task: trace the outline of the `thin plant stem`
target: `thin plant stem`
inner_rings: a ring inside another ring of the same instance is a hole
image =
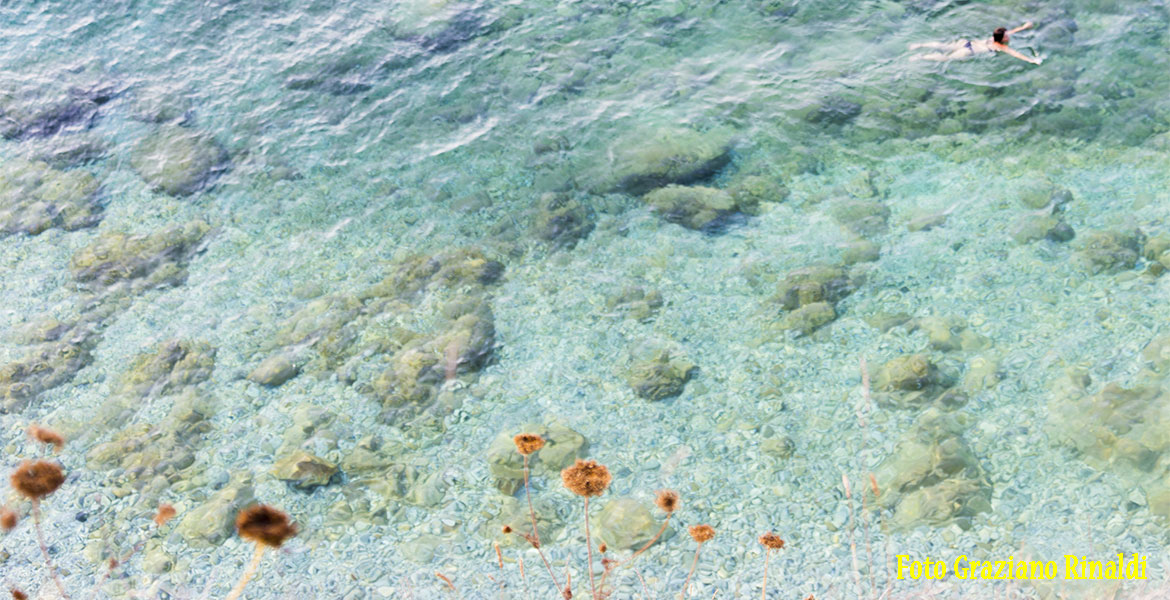
[[[591,588],[591,598],[597,599],[597,594],[594,579],[592,553],[592,547],[589,524],[589,505],[588,496],[584,496],[584,508],[585,534],[587,548],[588,564],[589,573]]]
[[[643,546],[633,554],[630,558],[625,561],[625,564],[629,564],[658,540],[669,524],[670,520],[674,513],[668,513],[666,518],[657,533]]]
[[[619,563],[612,568],[606,568],[603,574],[600,586],[604,592],[607,578],[610,572],[620,567],[624,567],[631,566],[635,559],[657,541],[668,526],[673,513],[668,513],[665,520],[656,534],[645,544],[641,548],[635,552],[627,559]]]
[[[235,586],[229,593],[225,600],[238,600],[241,596],[245,587],[258,570],[262,558],[265,551],[266,546],[258,543],[252,558],[247,568]]]
[[[761,596],[761,600],[766,600],[766,595],[768,572],[768,561],[770,554],[770,548],[767,548],[765,552],[765,558],[763,580],[762,591]]]
[[[548,571],[558,593],[563,594],[563,589],[560,585],[550,564],[543,552],[540,543],[536,517],[531,497],[529,478],[529,456],[523,454],[524,468],[523,466],[525,491],[530,513],[530,518],[532,525],[532,539],[535,540],[534,546],[537,550]]]
[[[643,593],[643,599],[648,600],[652,597],[646,585],[645,581],[640,572],[637,568],[634,568],[634,572],[639,580],[642,587]]]
[[[849,534],[849,540],[854,579],[857,590],[858,597],[864,597],[864,593],[860,577],[860,570],[857,555],[856,542],[854,536],[855,522],[849,482],[846,474],[842,472],[842,480],[846,497],[849,518],[847,527]]]
[[[46,543],[40,518],[39,499],[32,499],[32,511],[36,533],[40,550],[45,560],[47,568],[63,599],[69,600],[70,596],[66,591],[64,585],[54,564],[48,552],[48,547]]]
[[[700,551],[703,543],[699,542],[696,548],[692,564],[687,576],[682,593],[684,600],[688,592],[689,582],[696,569]]]

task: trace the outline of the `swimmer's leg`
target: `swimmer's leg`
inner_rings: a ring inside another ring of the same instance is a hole
[[[910,50],[922,49],[951,50],[956,49],[958,44],[962,46],[963,42],[956,43],[954,42],[925,42],[921,43],[914,43],[909,45]]]

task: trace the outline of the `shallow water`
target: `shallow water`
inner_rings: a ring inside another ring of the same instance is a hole
[[[1164,580],[1170,498],[1162,353],[1170,286],[1159,262],[1170,216],[1170,14],[1164,2],[633,2],[247,2],[13,2],[0,5],[0,247],[2,438],[8,467],[42,451],[22,434],[29,422],[50,424],[72,439],[59,458],[71,477],[45,504],[47,533],[70,588],[89,589],[101,559],[143,539],[155,503],[172,502],[180,514],[104,585],[109,597],[223,597],[252,550],[232,534],[200,539],[189,516],[233,488],[289,511],[302,533],[266,559],[246,597],[441,597],[445,573],[466,598],[548,596],[539,556],[497,531],[524,496],[501,493],[486,456],[494,438],[557,422],[589,440],[583,455],[609,466],[615,481],[590,512],[596,523],[610,498],[632,497],[649,508],[655,489],[676,488],[683,498],[669,537],[638,559],[649,590],[664,598],[681,589],[694,547],[683,526],[710,522],[716,529],[691,584],[692,597],[758,595],[764,556],[756,537],[774,529],[788,545],[770,556],[770,597],[905,597],[1059,596],[1108,597],[1110,584],[887,581],[886,555],[983,557],[1148,554],[1151,581],[1127,584],[1117,597],[1145,597]],[[713,154],[712,167],[677,182],[735,192],[762,185],[759,202],[696,231],[648,201],[669,176],[640,187],[622,179],[656,139],[674,140],[667,163],[697,149]],[[225,154],[188,191],[159,190],[143,179],[139,145],[159,132],[202,135]],[[572,567],[577,597],[586,595],[581,501],[562,488],[554,471],[537,469],[532,479],[538,510],[557,524],[541,540],[551,562]],[[791,317],[776,294],[790,272],[813,264],[845,268],[848,291],[832,302],[836,318],[805,335],[781,327]],[[54,193],[28,186],[29,160],[51,160],[54,177],[86,172],[100,188],[85,227],[60,217],[39,228],[9,216]],[[941,64],[910,61],[909,42],[959,39],[1028,20],[1037,24],[1010,45],[1044,59],[1040,67],[998,56]],[[0,540],[0,582],[52,597],[29,522]],[[660,350],[695,369],[679,394],[653,401],[637,396],[629,380],[639,361]],[[298,448],[342,466],[326,485],[304,492],[272,476],[272,465]],[[503,265],[499,278],[449,271],[372,287],[424,254],[457,271],[465,247]],[[116,234],[157,235],[115,273],[88,279],[82,259]],[[942,494],[945,486],[978,488],[960,497],[980,508],[910,517],[913,490]],[[908,463],[889,464],[917,439],[945,457],[911,485]],[[288,355],[299,373],[280,385],[259,385],[246,376],[272,355]],[[908,390],[888,383],[899,359],[921,352],[931,366]],[[183,245],[156,232],[202,219],[208,231]],[[463,314],[495,327],[484,346],[460,337]],[[661,294],[662,306],[617,300],[631,286]],[[642,584],[626,569],[613,597],[642,597]],[[1153,391],[1113,403],[1107,383]],[[571,202],[570,217],[548,221],[549,202]],[[875,378],[872,401],[862,394],[860,360]],[[871,261],[852,256],[863,239],[881,250]],[[1052,217],[1031,240],[1020,229]],[[864,494],[872,472],[883,496]],[[1057,220],[1075,237],[1049,232]]]

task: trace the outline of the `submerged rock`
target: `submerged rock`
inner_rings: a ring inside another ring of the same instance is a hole
[[[228,168],[229,158],[227,153],[211,135],[175,125],[163,125],[139,142],[133,150],[130,161],[133,168],[153,189],[177,196],[188,195],[202,188],[218,173]]]
[[[29,155],[33,160],[46,163],[56,169],[72,169],[104,158],[108,150],[108,144],[101,138],[91,134],[76,134],[67,136],[56,136],[31,145]],[[29,145],[29,141],[24,144]]]
[[[598,513],[596,538],[611,548],[621,550],[635,550],[640,548],[652,539],[661,527],[661,523],[656,521],[647,505],[633,498],[615,498],[607,502]],[[673,535],[673,531],[668,527],[655,543],[660,543]]]
[[[127,284],[137,289],[179,284],[185,280],[187,263],[211,227],[206,223],[197,219],[181,226],[171,226],[151,234],[134,235],[114,231],[106,232],[74,254],[70,262],[70,270],[77,281],[98,289],[108,288],[117,284]]]
[[[531,548],[530,543],[516,532],[526,534],[532,531],[531,513],[526,500],[506,496],[499,498],[498,517],[484,525],[484,537],[496,541],[503,547]],[[542,542],[556,539],[564,527],[564,523],[555,506],[541,499],[534,499],[533,511],[536,515],[537,529]],[[502,526],[509,526],[514,533],[506,534],[502,533]]]
[[[810,335],[818,329],[836,320],[838,315],[833,305],[827,302],[814,302],[802,306],[785,314],[780,324],[781,328],[790,331],[798,332],[802,335]]]
[[[740,178],[730,185],[727,190],[738,208],[744,212],[752,212],[763,202],[782,202],[789,196],[789,189],[773,178],[759,175],[751,175]]]
[[[1019,192],[1018,201],[1023,207],[1035,210],[1044,209],[1051,214],[1063,210],[1064,206],[1073,200],[1073,194],[1065,188],[1049,184],[1034,184],[1036,185],[1024,186]]]
[[[576,459],[584,457],[589,446],[584,436],[568,427],[554,423],[549,425],[530,424],[503,430],[493,440],[485,453],[491,475],[495,478],[495,485],[503,494],[512,495],[523,487],[523,457],[518,451],[512,439],[519,433],[535,433],[545,439],[545,445],[537,452],[528,457],[531,476],[557,477],[561,470],[573,464]]]
[[[248,379],[259,384],[269,386],[278,386],[295,377],[299,370],[293,361],[288,357],[279,353],[264,360],[248,375]]]
[[[969,529],[972,516],[991,510],[991,485],[982,467],[961,435],[963,426],[960,420],[929,409],[897,444],[893,452],[877,468],[874,475],[880,491],[877,501],[882,507],[893,510],[892,524],[903,530],[925,525],[942,527],[952,523]]]
[[[181,516],[175,531],[190,544],[201,547],[216,546],[233,534],[235,519],[239,511],[255,502],[254,490],[250,474],[241,474],[234,478],[229,485],[211,495],[207,500]]]
[[[623,313],[630,318],[640,321],[646,321],[653,318],[664,304],[663,298],[658,290],[654,289],[646,290],[640,286],[628,286],[622,289],[620,293],[609,296],[606,300],[606,308],[608,312],[615,312]]]
[[[101,208],[97,201],[99,184],[93,176],[82,170],[63,171],[55,169],[43,162],[32,162],[21,159],[11,159],[0,164],[0,233],[17,233],[38,234],[52,227],[74,230],[94,225],[100,220]]]
[[[39,344],[31,349],[20,359],[0,366],[0,414],[9,414],[21,410],[41,393],[71,381],[75,374],[94,360],[90,350],[91,342],[88,335],[82,334],[78,336]]]
[[[866,199],[850,199],[836,200],[830,208],[831,215],[841,224],[853,232],[864,237],[882,234],[888,230],[888,221],[891,213],[890,209],[879,201]]]
[[[552,244],[557,247],[568,248],[575,246],[578,241],[587,237],[594,227],[595,220],[589,208],[568,194],[546,193],[540,198],[538,211],[533,220],[533,228],[539,238]]]
[[[1011,227],[1010,234],[1015,242],[1022,245],[1043,239],[1047,239],[1056,242],[1066,242],[1071,240],[1076,236],[1073,230],[1060,216],[1042,213],[1028,213],[1017,218]]]
[[[1078,249],[1078,253],[1085,267],[1093,273],[1114,273],[1135,267],[1141,247],[1141,240],[1137,233],[1114,231],[1097,231],[1083,237]]]
[[[862,105],[837,95],[832,95],[825,98],[821,103],[805,113],[805,119],[811,123],[820,124],[842,125],[851,121],[861,113]]]
[[[680,395],[697,367],[697,366],[667,350],[658,350],[648,357],[634,362],[627,377],[627,382],[638,397],[653,401],[661,400]]]
[[[273,466],[271,472],[277,478],[301,489],[308,489],[328,485],[331,479],[338,471],[337,466],[326,460],[303,450],[296,450],[280,458]]]
[[[874,398],[879,405],[899,407],[918,406],[936,402],[944,406],[954,406],[964,404],[967,398],[956,396],[957,392],[949,391],[957,379],[954,375],[944,372],[923,353],[895,357],[878,368],[873,378]]]
[[[722,225],[727,217],[740,210],[734,199],[724,191],[712,188],[695,186],[671,185],[654,190],[642,198],[656,213],[669,222],[679,224],[691,229],[702,230],[709,230],[717,228]]]
[[[30,84],[6,78],[0,81],[0,136],[10,139],[22,139],[49,137],[62,132],[82,131],[92,127],[98,116],[99,108],[110,100],[115,92],[113,86],[105,83],[82,80],[91,78],[75,76],[68,73],[48,84]]]
[[[845,265],[853,265],[861,263],[874,262],[880,260],[881,250],[881,246],[875,242],[861,238],[851,241],[845,244],[842,250],[841,259]]]
[[[796,269],[787,273],[779,285],[773,300],[786,310],[794,310],[806,305],[821,302],[835,304],[853,292],[857,284],[852,281],[844,269],[826,265],[814,265]]]
[[[809,335],[837,318],[836,304],[855,290],[859,282],[853,279],[844,268],[825,265],[814,265],[793,270],[785,275],[771,301],[787,312],[779,323],[782,329],[798,332],[802,335]]]
[[[209,379],[214,368],[215,350],[206,342],[181,340],[162,341],[153,351],[139,355],[133,360],[128,370],[119,377],[118,393],[140,397],[165,395],[183,387],[193,385]]]
[[[970,329],[965,319],[954,316],[928,316],[913,320],[908,327],[909,331],[921,330],[927,335],[931,348],[945,352],[982,350],[990,344],[989,340]]]
[[[730,137],[720,131],[701,132],[689,129],[675,128],[664,128],[649,132],[636,132],[618,143],[614,151],[616,188],[629,194],[640,195],[657,188],[672,184],[690,184],[709,178],[723,168],[730,161]]]

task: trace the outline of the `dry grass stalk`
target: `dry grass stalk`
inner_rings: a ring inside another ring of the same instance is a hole
[[[536,517],[531,497],[529,456],[543,448],[544,440],[538,434],[530,433],[522,433],[515,436],[513,440],[518,452],[523,456],[524,487],[526,499],[528,503],[532,532],[528,534],[521,534],[538,552],[549,574],[555,589],[567,600],[572,596],[568,586],[562,589],[550,564],[541,547]],[[505,526],[504,533],[512,533],[511,528]],[[523,569],[521,573],[523,578]]]
[[[761,594],[761,600],[766,600],[766,595],[768,572],[768,563],[771,551],[782,549],[786,544],[779,536],[772,532],[768,532],[760,536],[759,541],[765,548],[765,558],[763,580]]]
[[[692,538],[696,541],[697,545],[691,567],[686,578],[682,592],[682,597],[685,598],[688,592],[689,582],[693,575],[696,569],[700,551],[703,544],[713,538],[715,534],[714,530],[710,525],[702,524],[700,525],[691,526],[688,530]]]

